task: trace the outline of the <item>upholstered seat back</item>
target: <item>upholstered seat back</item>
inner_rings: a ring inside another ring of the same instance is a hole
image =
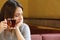
[[[42,34],[41,37],[42,35],[42,40],[60,40],[60,34]]]

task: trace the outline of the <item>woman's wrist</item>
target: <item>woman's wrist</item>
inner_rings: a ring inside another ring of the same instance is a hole
[[[18,27],[17,28],[16,26],[15,31],[20,31]]]
[[[19,28],[18,26],[15,30],[18,40],[25,40],[21,33],[19,29]]]

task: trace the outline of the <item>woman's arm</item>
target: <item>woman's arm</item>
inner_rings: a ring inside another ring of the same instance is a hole
[[[28,25],[24,23],[20,26],[21,27],[16,29],[16,31],[15,29],[18,40],[31,40],[30,30]]]
[[[20,28],[22,34],[25,39],[26,40],[31,40],[30,28],[29,27],[27,24],[23,23]]]
[[[18,27],[14,30],[16,31],[17,39],[20,40],[25,40],[20,31]]]

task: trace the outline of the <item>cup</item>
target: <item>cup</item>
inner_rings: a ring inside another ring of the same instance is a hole
[[[8,18],[7,20],[7,24],[9,29],[15,29],[16,20],[12,18]]]

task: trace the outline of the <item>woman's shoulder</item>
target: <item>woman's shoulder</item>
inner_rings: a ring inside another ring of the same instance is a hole
[[[29,29],[29,25],[25,23],[23,23],[20,28],[21,29]]]
[[[24,23],[23,22],[21,26],[28,26],[29,28],[28,24]]]
[[[21,26],[25,27],[29,27],[28,24],[24,23],[23,22]]]

